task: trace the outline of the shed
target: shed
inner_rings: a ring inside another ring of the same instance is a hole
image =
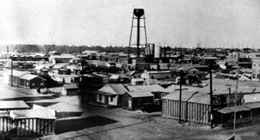
[[[252,116],[251,109],[248,107],[244,105],[238,105],[240,106],[236,106],[226,107],[219,110],[217,111],[220,113],[221,117],[221,122],[224,126],[228,126],[233,125],[234,113],[235,111],[236,113],[236,124],[240,124],[247,123],[252,121]]]
[[[121,103],[122,107],[133,110],[140,109],[142,109],[145,105],[152,104],[153,104],[153,99],[154,95],[149,92],[143,91],[131,91],[127,92],[123,95],[121,99]]]

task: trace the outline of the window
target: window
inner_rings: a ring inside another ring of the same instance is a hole
[[[102,99],[102,96],[101,95],[97,95],[99,96],[99,101],[103,100]]]
[[[113,102],[114,97],[110,97],[110,102]]]

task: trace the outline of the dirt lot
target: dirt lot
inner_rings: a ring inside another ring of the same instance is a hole
[[[209,127],[201,126],[192,126],[185,124],[180,125],[177,121],[170,119],[162,118],[159,113],[154,113],[150,114],[137,111],[129,111],[118,108],[114,109],[110,109],[98,108],[94,107],[85,112],[85,115],[100,115],[118,122],[109,123],[104,125],[99,125],[85,128],[81,130],[73,131],[59,134],[52,136],[48,136],[41,138],[47,140],[67,139],[80,140],[174,140],[223,140],[230,136],[233,132],[232,129],[226,129],[218,128],[210,129]],[[247,139],[253,139],[257,138],[260,133],[260,124],[256,123],[246,127],[245,126],[237,129],[236,133],[241,135]],[[83,122],[77,125],[85,126],[90,125]]]

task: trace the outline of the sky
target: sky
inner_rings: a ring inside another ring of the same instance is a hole
[[[181,46],[195,46],[198,42],[204,47],[251,47],[260,48],[260,0],[0,0],[0,44],[17,44],[21,43],[40,44],[90,45],[120,45],[127,46],[129,41],[132,12],[134,8],[144,8],[145,12],[148,42],[162,45]]]

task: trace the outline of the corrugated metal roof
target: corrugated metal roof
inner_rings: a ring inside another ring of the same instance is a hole
[[[167,92],[167,90],[162,87],[161,86],[156,84],[157,85],[142,85],[132,86],[128,86],[126,87],[130,90],[128,91],[138,91],[153,92]]]
[[[182,93],[182,101],[187,101],[197,103],[210,104],[210,99],[208,94],[203,93],[203,94],[196,91],[183,90]],[[179,100],[179,92],[181,91],[176,91],[173,93],[169,94],[164,97],[163,98],[163,99],[170,100]]]
[[[250,108],[247,107],[243,105],[238,106],[226,107],[219,110],[217,111],[223,114],[226,114],[235,112],[246,111],[250,111]]]

